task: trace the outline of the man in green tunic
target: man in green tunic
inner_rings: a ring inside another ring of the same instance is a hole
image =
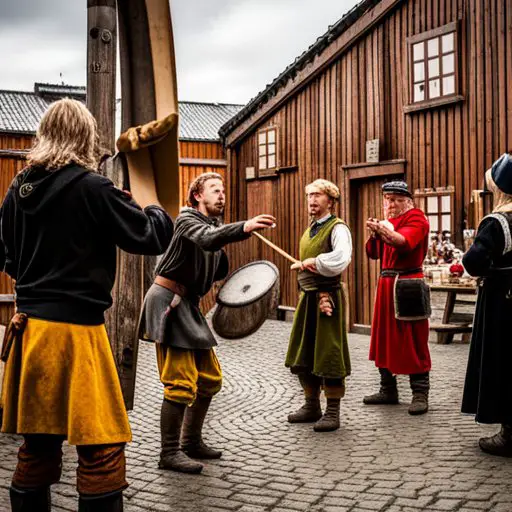
[[[333,214],[334,206],[340,195],[338,187],[327,180],[319,179],[306,186],[308,210],[311,220],[310,226],[304,233],[300,242],[300,264],[295,264],[291,267],[299,270],[298,281],[301,292],[295,315],[285,364],[293,374],[297,374],[305,395],[305,404],[296,412],[287,416],[290,423],[316,422],[313,429],[319,433],[339,429],[340,400],[345,394],[345,377],[350,374],[350,366],[341,278],[341,274],[351,262],[352,247],[351,236],[348,226]],[[327,407],[323,416],[320,404],[320,392],[323,387],[327,402]]]

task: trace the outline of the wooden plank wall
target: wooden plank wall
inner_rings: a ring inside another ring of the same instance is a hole
[[[180,141],[180,158],[211,160],[225,160],[225,151],[221,144],[217,142],[202,142]],[[183,207],[185,204],[189,185],[199,175],[206,172],[216,172],[225,177],[226,166],[186,165],[180,165],[180,202]]]
[[[276,124],[279,131],[279,165],[287,170],[268,180],[273,200],[272,208],[278,219],[278,227],[268,236],[290,253],[297,255],[299,238],[308,221],[303,195],[304,185],[316,178],[323,177],[336,182],[344,192],[349,183],[341,166],[365,161],[365,146],[367,139],[381,139],[380,160],[406,159],[406,179],[412,188],[455,186],[455,236],[460,246],[471,191],[482,186],[484,172],[500,154],[512,148],[512,81],[507,79],[506,72],[512,65],[512,0],[406,0],[352,46],[329,67],[283,104],[262,123],[253,125],[241,141],[228,148],[229,220],[239,220],[264,207],[259,193],[250,192],[257,186],[245,181],[245,167],[256,167],[256,130]],[[460,19],[461,65],[460,80],[465,101],[454,105],[407,114],[402,109],[408,102],[408,84],[409,74],[406,38]],[[295,279],[280,256],[268,254],[281,270],[281,305],[294,306],[298,297]],[[232,269],[267,254],[252,240],[230,247]],[[355,225],[358,219],[350,219],[350,212],[342,201],[340,214]],[[359,244],[354,251],[364,250]]]

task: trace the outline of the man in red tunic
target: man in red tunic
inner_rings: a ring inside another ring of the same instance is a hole
[[[431,362],[428,344],[429,330],[428,319],[406,321],[395,318],[395,279],[423,277],[422,265],[428,249],[429,223],[423,212],[414,206],[411,194],[404,181],[393,181],[384,184],[382,188],[388,221],[368,220],[367,226],[371,234],[366,244],[366,251],[369,258],[381,260],[381,274],[378,284],[371,334],[371,341],[369,359],[374,361],[379,370],[381,378],[379,393],[364,397],[364,404],[398,404],[398,394],[396,382],[396,374],[409,375],[413,398],[408,412],[414,415],[427,413],[428,407],[429,377]]]

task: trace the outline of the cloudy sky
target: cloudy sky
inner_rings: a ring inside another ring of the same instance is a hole
[[[290,63],[321,35],[359,0],[171,0],[180,100],[245,103],[260,91]],[[32,91],[34,82],[64,83],[75,85],[85,85],[86,36],[87,0],[0,0],[0,89]]]

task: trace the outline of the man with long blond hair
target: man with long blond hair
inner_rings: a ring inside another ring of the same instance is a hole
[[[351,235],[348,226],[334,214],[335,202],[339,200],[340,192],[335,183],[319,178],[305,187],[307,202],[311,222],[300,240],[300,265],[292,265],[299,267],[298,281],[301,292],[295,315],[285,364],[293,374],[297,374],[304,393],[305,403],[299,410],[287,416],[290,423],[315,423],[313,428],[317,432],[335,431],[340,425],[340,403],[345,393],[345,379],[351,371],[345,316],[345,305],[343,301],[341,275],[351,261],[352,249]],[[323,415],[320,403],[320,395],[322,387],[328,404]]]
[[[228,259],[222,248],[227,244],[249,238],[251,232],[272,226],[276,219],[269,215],[259,215],[246,221],[223,224],[220,219],[225,207],[224,182],[218,173],[205,173],[196,178],[190,185],[187,204],[176,219],[175,230],[171,244],[157,267],[155,281],[146,294],[140,326],[140,337],[156,343],[157,360],[161,381],[164,386],[164,397],[161,410],[161,450],[159,468],[187,473],[200,473],[204,465],[192,459],[218,459],[222,453],[206,445],[202,437],[203,424],[213,396],[220,391],[222,383],[222,371],[213,348],[217,343],[199,308],[200,298],[208,293],[214,282],[225,278],[228,273]]]
[[[21,434],[24,438],[10,490],[12,510],[16,512],[40,512],[50,510],[50,486],[60,480],[62,457],[61,447],[64,440],[77,447],[78,457],[77,484],[80,512],[118,512],[122,510],[122,490],[126,488],[124,447],[131,439],[131,432],[112,353],[104,325],[104,311],[112,305],[111,293],[116,271],[116,246],[130,253],[162,254],[170,241],[173,229],[172,221],[159,206],[148,206],[143,210],[124,192],[115,188],[112,182],[95,172],[98,166],[97,133],[95,119],[82,103],[65,98],[52,104],[41,119],[34,146],[28,156],[28,166],[12,182],[2,207],[1,235],[6,251],[5,271],[16,281],[16,314],[11,323],[2,351],[2,358],[6,363],[2,397],[4,408],[2,432]]]

